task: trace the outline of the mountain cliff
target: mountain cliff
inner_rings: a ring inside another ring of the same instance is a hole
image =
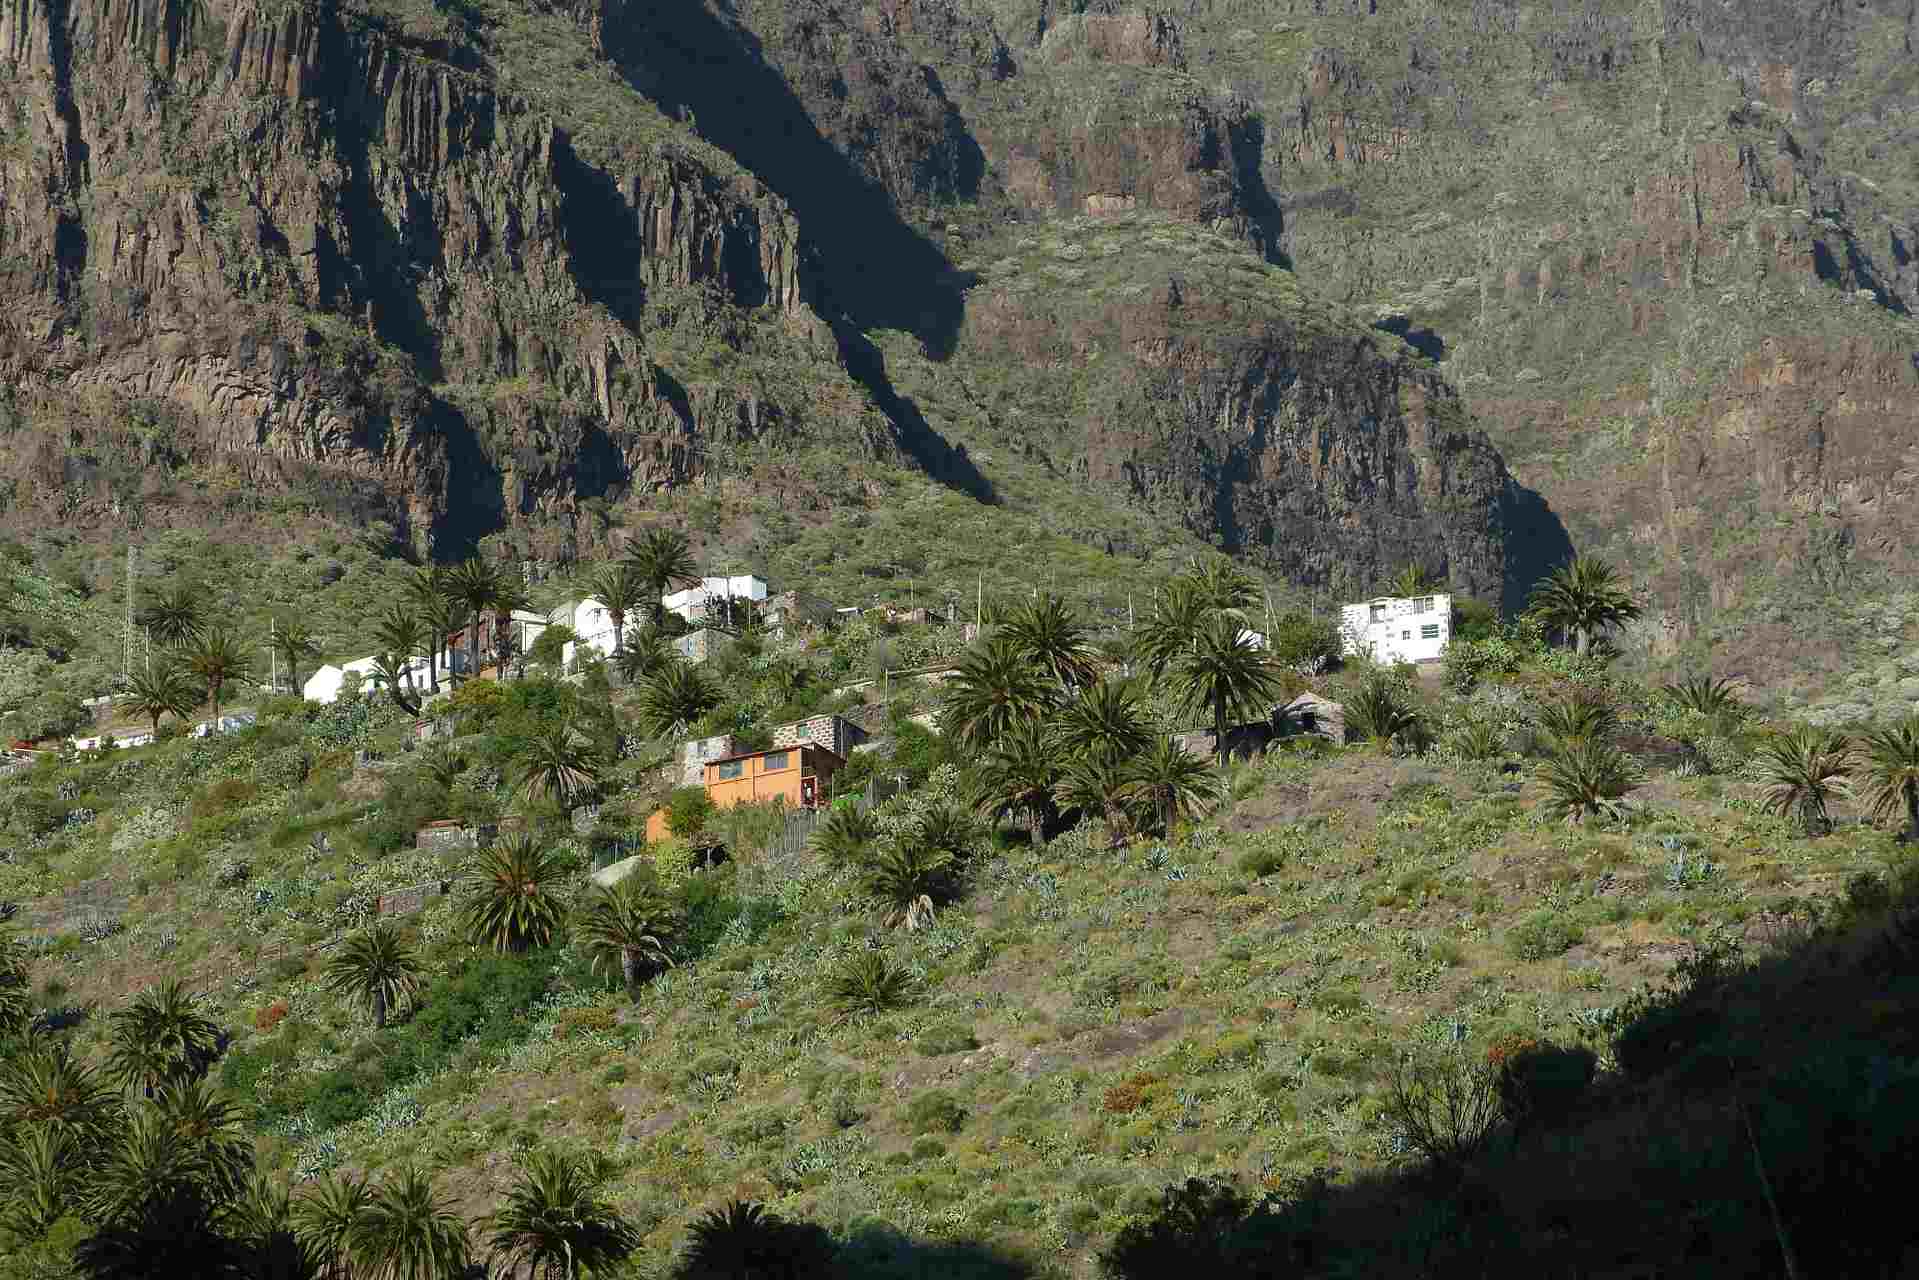
[[[983,502],[1004,502],[1031,451],[1001,451],[998,480],[972,457],[1011,425],[1087,485],[1090,502],[1132,502],[1163,514],[1168,532],[1244,552],[1297,582],[1359,590],[1387,568],[1421,556],[1485,592],[1505,587],[1510,478],[1449,387],[1414,353],[1344,312],[1298,323],[1302,295],[1280,262],[1278,207],[1261,180],[1261,124],[1247,99],[1202,88],[1167,17],[1091,14],[1047,26],[1037,55],[1020,59],[990,14],[955,4],[449,6],[12,0],[0,14],[0,268],[14,304],[0,321],[7,507],[15,520],[56,515],[113,538],[193,520],[263,521],[290,512],[388,525],[414,553],[450,555],[504,532],[543,556],[583,555],[652,495],[725,471],[745,493],[772,463],[803,454],[850,468],[911,466]],[[1148,297],[1117,299],[1068,344],[1105,361],[1096,398],[1070,350],[1038,354],[1027,336],[1081,303],[1072,273],[997,283],[978,250],[1087,215],[1145,227],[1134,239],[1203,234],[1207,264],[1194,276],[1169,270]],[[888,371],[921,360],[942,387],[1018,382],[1020,402],[942,419]],[[1063,452],[1037,411],[1057,403],[1077,432]]]

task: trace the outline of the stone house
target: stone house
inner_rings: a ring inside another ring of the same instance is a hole
[[[773,748],[790,747],[810,743],[821,746],[843,760],[870,738],[868,731],[839,715],[826,714],[779,726],[773,730],[772,741]]]

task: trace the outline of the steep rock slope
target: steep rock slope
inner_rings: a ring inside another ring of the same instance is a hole
[[[1005,291],[981,291],[974,247],[1015,223],[1075,215],[1171,217],[1253,272],[1278,251],[1277,207],[1261,186],[1259,125],[1243,97],[1202,88],[1168,19],[1097,13],[1050,25],[1034,55],[1019,61],[991,18],[952,0],[862,6],[819,0],[661,6],[605,0],[548,10],[489,0],[449,12],[397,0],[319,0],[297,7],[13,0],[0,20],[8,146],[0,155],[0,267],[19,303],[0,324],[5,423],[16,441],[0,478],[15,508],[97,516],[96,529],[133,531],[211,502],[226,519],[296,508],[388,522],[418,551],[456,552],[504,528],[538,553],[570,558],[608,532],[585,514],[721,469],[752,480],[778,452],[908,463],[986,501],[996,486],[968,457],[966,422],[936,426],[889,372],[890,333],[908,333],[949,384],[992,379],[1020,344],[987,339],[1003,322]],[[1264,312],[1228,306],[1208,277],[1179,318],[1122,305],[1115,324],[1166,332],[1111,345],[1129,372],[1073,413],[1082,430],[1069,465],[1108,498],[1129,498],[1301,582],[1357,590],[1387,566],[1426,556],[1490,591],[1507,578],[1505,472],[1462,424],[1450,391],[1398,349],[1390,358],[1314,346]],[[1301,437],[1265,438],[1278,414],[1308,423],[1328,461],[1307,464]],[[1180,404],[1158,433],[1115,429]],[[1022,388],[1030,409],[1061,393],[1043,377]],[[1252,444],[1197,430],[1214,418]]]
[[[889,434],[831,361],[831,339],[804,301],[797,224],[781,202],[718,152],[680,140],[639,96],[612,80],[594,83],[571,130],[500,86],[469,32],[417,33],[328,4],[288,10],[156,3],[55,6],[21,2],[0,13],[9,144],[0,167],[0,264],[14,305],[0,324],[0,357],[17,418],[63,418],[78,435],[33,452],[14,481],[71,490],[67,502],[137,506],[162,461],[224,470],[239,484],[339,491],[358,515],[384,510],[424,546],[438,530],[483,527],[517,515],[563,516],[578,497],[684,478],[701,448],[790,429],[890,450]],[[673,372],[654,357],[676,330],[726,327],[740,365],[723,377]],[[148,406],[163,443],[130,457],[115,423],[125,402]],[[779,398],[754,385],[753,361],[786,361],[804,370],[805,394]],[[618,113],[599,127],[586,108],[602,104]]]

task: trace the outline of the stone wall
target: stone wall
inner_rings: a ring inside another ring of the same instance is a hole
[[[866,731],[842,717],[830,714],[817,716],[801,721],[779,726],[773,730],[772,745],[774,749],[810,743],[823,747],[844,759],[870,736]]]
[[[673,648],[690,663],[697,663],[718,655],[734,643],[734,638],[727,633],[708,628],[702,628],[673,639]]]
[[[446,893],[450,887],[449,882],[437,881],[398,890],[380,896],[377,903],[377,914],[382,917],[411,914],[421,912],[431,900]]]
[[[689,741],[682,747],[676,773],[676,786],[703,786],[705,765],[710,761],[737,754],[738,749],[737,740],[730,734]]]

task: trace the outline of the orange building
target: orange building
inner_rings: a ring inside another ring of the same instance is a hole
[[[815,744],[802,744],[731,756],[705,763],[704,787],[718,809],[782,799],[789,808],[817,808],[827,803],[831,793],[831,779],[846,763],[839,755]]]

